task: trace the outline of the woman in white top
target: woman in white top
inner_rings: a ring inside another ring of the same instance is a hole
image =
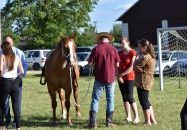
[[[19,92],[19,90],[18,83],[15,81],[16,77],[24,73],[24,70],[21,61],[19,57],[13,53],[11,45],[8,41],[4,41],[1,46],[1,48],[3,53],[4,54],[0,55],[0,78],[1,76],[0,85],[0,130],[4,129],[3,128],[3,110],[7,96],[10,95],[11,97],[12,102],[13,110],[15,117],[16,126],[16,130],[20,130],[20,114],[18,106]],[[18,69],[20,70],[18,74],[17,72],[17,68]]]

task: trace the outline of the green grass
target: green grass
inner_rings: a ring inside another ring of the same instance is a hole
[[[81,107],[81,117],[75,117],[75,103],[71,99],[71,114],[73,121],[73,126],[68,128],[66,120],[62,120],[61,115],[61,107],[58,97],[57,99],[58,103],[57,108],[57,118],[58,118],[56,126],[51,127],[52,119],[52,115],[51,100],[49,95],[47,91],[47,87],[39,84],[40,76],[40,72],[37,74],[32,74],[28,72],[27,76],[23,79],[23,90],[22,109],[21,118],[22,130],[58,130],[65,129],[70,130],[77,129],[81,129],[88,124],[90,106],[91,100],[91,96],[93,85],[94,78],[92,78],[91,86],[88,94]],[[184,103],[184,102],[187,97],[187,84],[179,89],[176,85],[164,86],[164,91],[162,92],[159,90],[158,77],[155,77],[155,83],[153,89],[150,93],[150,101],[154,109],[156,119],[158,123],[157,125],[147,126],[141,125],[144,120],[143,114],[137,97],[137,92],[134,88],[134,96],[138,106],[138,110],[141,122],[137,125],[127,124],[121,122],[125,117],[125,113],[121,96],[119,89],[116,83],[115,96],[115,103],[114,122],[117,126],[112,129],[121,130],[177,130],[181,130],[180,123],[180,112]],[[105,126],[105,114],[106,102],[105,93],[103,93],[100,103],[97,118],[98,129],[107,129]],[[85,80],[88,77],[84,76],[79,79],[79,103],[85,95],[88,88],[89,82]]]

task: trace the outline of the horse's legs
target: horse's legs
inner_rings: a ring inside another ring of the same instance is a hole
[[[53,111],[53,124],[57,123],[56,122],[56,118],[57,120],[56,115],[56,109],[57,105],[56,96],[56,91],[55,90],[48,87],[48,91],[50,95],[52,102],[51,103]]]
[[[68,118],[66,116],[65,103],[64,105],[65,99],[65,93],[63,89],[60,89],[59,96],[59,98],[61,102],[62,114],[62,118],[64,119]]]
[[[73,92],[73,94],[75,101],[77,105],[76,104],[76,116],[81,116],[80,110],[80,106],[77,106],[79,105],[78,102],[78,85],[74,79]]]
[[[65,90],[66,93],[65,96],[66,101],[65,99],[65,104],[67,112],[67,117],[68,125],[71,126],[73,125],[72,122],[70,114],[70,100],[71,90],[67,91],[68,90]]]

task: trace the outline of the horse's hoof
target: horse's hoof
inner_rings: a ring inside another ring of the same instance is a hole
[[[67,119],[67,117],[63,117],[62,115],[62,119],[65,120]]]
[[[66,110],[63,110],[62,117],[63,120],[67,119],[67,114]]]
[[[81,116],[81,113],[76,113],[76,116],[79,117]]]
[[[73,123],[71,122],[72,123],[68,123],[68,126],[73,126]]]

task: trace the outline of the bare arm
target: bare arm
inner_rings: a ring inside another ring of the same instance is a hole
[[[0,77],[2,75],[3,69],[3,57],[5,56],[1,55],[0,56]]]
[[[20,71],[19,72],[17,75],[18,76],[22,75],[23,73],[24,75],[24,71],[21,60],[17,55],[18,63],[18,67]]]
[[[92,62],[88,62],[88,65],[91,66],[94,64]]]
[[[117,76],[119,75],[119,69],[118,71],[119,66],[119,62],[118,62],[116,63],[115,64],[115,68]]]
[[[116,69],[117,79],[119,83],[124,83],[124,82],[120,74],[119,73],[119,69],[118,71],[119,66],[119,62],[117,63],[116,64]]]

